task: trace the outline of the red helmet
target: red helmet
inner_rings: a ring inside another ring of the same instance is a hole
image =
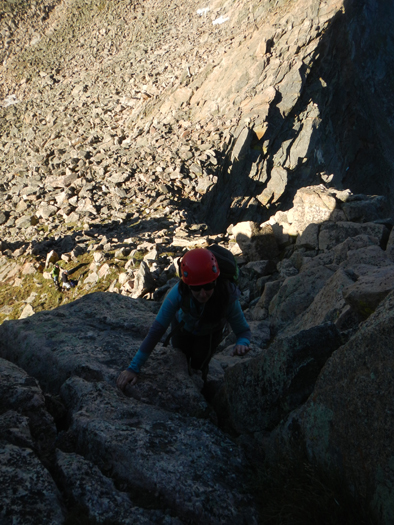
[[[219,277],[220,273],[219,267],[215,256],[208,249],[198,248],[189,251],[184,255],[180,263],[181,277],[183,282],[188,285],[197,286],[209,283],[214,281]]]

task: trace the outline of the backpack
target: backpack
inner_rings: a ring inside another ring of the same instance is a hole
[[[233,283],[236,284],[238,280],[239,276],[239,268],[235,259],[234,255],[227,249],[219,245],[214,244],[207,247],[207,249],[216,257],[219,267],[221,276]]]

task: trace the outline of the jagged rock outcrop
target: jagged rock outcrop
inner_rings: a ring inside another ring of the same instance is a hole
[[[246,364],[240,363],[230,368],[225,374],[222,390],[215,396],[213,403],[221,417],[223,424],[229,425],[240,434],[246,434],[273,430],[288,413],[305,402],[313,390],[317,377],[328,358],[342,343],[340,335],[334,325],[328,323],[305,331],[300,331],[297,335],[286,338],[278,339],[260,356],[248,361]],[[222,412],[227,406],[227,411]]]
[[[63,506],[59,490],[48,470],[54,459],[55,451],[56,427],[53,419],[46,409],[45,398],[37,380],[15,365],[8,361],[0,359],[1,372],[0,389],[0,473],[1,497],[0,520],[5,523],[16,521],[20,523],[55,523],[60,525],[64,520]]]

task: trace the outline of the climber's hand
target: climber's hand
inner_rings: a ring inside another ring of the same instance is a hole
[[[128,384],[132,385],[136,384],[138,378],[138,374],[133,371],[129,369],[128,369],[121,372],[117,379],[117,385],[120,390],[124,391],[124,390]]]
[[[232,354],[230,355],[235,356],[237,355],[240,356],[244,355],[249,352],[249,347],[244,345],[236,345],[233,350]]]

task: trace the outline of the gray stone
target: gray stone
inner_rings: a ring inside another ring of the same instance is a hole
[[[273,434],[265,449],[269,456],[306,450],[308,457],[331,470],[335,469],[350,484],[357,480],[358,491],[371,490],[370,502],[382,512],[382,522],[388,525],[394,516],[393,491],[391,483],[392,462],[391,443],[393,430],[393,420],[391,416],[393,392],[392,367],[392,341],[394,302],[393,292],[382,301],[377,309],[346,344],[338,349],[327,362],[320,375],[315,386],[313,396],[299,409],[293,412],[287,420]]]
[[[293,208],[287,213],[287,220],[292,226],[295,234],[301,234],[312,224],[321,225],[330,220],[337,204],[334,196],[324,186],[320,185],[303,188],[298,191],[293,202]]]
[[[33,307],[29,304],[27,304],[23,309],[19,317],[19,319],[23,319],[32,315],[35,313]]]
[[[386,239],[387,241],[389,232],[384,225],[373,223],[365,223],[359,224],[357,223],[340,221],[336,223],[329,222],[322,225],[320,229],[319,238],[319,250],[329,250],[335,246],[343,242],[346,238],[355,237],[359,235],[366,235],[376,237],[380,245]]]
[[[276,333],[280,330],[282,330],[293,321],[311,305],[317,293],[321,290],[328,279],[335,273],[330,269],[324,266],[319,267],[306,270],[301,272],[297,275],[289,277],[286,279],[275,296],[271,301],[269,307],[269,311],[271,318],[272,327]]]
[[[232,234],[233,234],[243,253],[252,261],[258,261],[263,259],[268,260],[275,259],[279,253],[277,243],[271,226],[266,224],[262,227],[251,221],[239,223],[234,226]]]
[[[132,295],[133,298],[137,298],[142,297],[148,293],[153,292],[156,286],[155,281],[146,262],[142,260],[139,269],[135,276],[134,287]]]
[[[250,505],[249,498],[241,495],[238,489],[244,478],[242,471],[243,460],[233,443],[211,424],[194,418],[186,418],[120,395],[109,384],[101,382],[92,383],[74,376],[62,386],[62,398],[73,416],[70,432],[78,436],[76,452],[101,468],[110,468],[114,476],[137,490],[150,493],[152,498],[159,499],[183,521],[193,519],[199,523],[209,522],[213,524],[247,519],[249,523],[257,523],[255,511]],[[207,506],[207,490],[211,501],[215,501],[215,507]],[[198,486],[195,481],[197,475],[199,480]],[[182,483],[178,483],[181,475]],[[233,503],[235,497],[237,505]]]
[[[279,167],[274,167],[271,172],[271,176],[267,186],[261,194],[256,197],[264,207],[269,203],[274,203],[278,201],[283,194],[286,188],[288,178],[288,174],[286,169]]]
[[[357,282],[349,284],[343,291],[343,296],[346,303],[350,305],[352,309],[366,319],[370,314],[374,312],[380,303],[394,288],[394,265],[377,269],[373,269],[358,279]]]
[[[0,225],[2,225],[6,223],[8,219],[8,218],[7,214],[3,211],[0,211]]]
[[[14,522],[29,525],[43,524],[52,525],[62,525],[65,518],[61,498],[55,483],[48,471],[40,462],[31,449],[3,443],[0,446],[0,472],[1,504],[0,518],[3,523],[9,523],[8,518],[11,514]]]
[[[231,155],[231,162],[243,160],[242,159],[246,156],[249,151],[250,146],[253,136],[253,132],[249,127],[245,127],[241,132],[237,139]]]
[[[129,525],[137,520],[143,525],[148,525],[164,516],[160,511],[146,511],[135,506],[127,494],[116,489],[113,481],[102,474],[97,466],[75,453],[65,453],[57,450],[57,466],[59,470],[62,483],[66,488],[66,493],[68,497],[89,511],[89,515],[97,520],[109,520]],[[169,524],[181,523],[177,520],[169,520]]]
[[[16,220],[14,225],[18,228],[26,229],[33,225],[37,224],[38,223],[38,219],[33,215],[26,215],[28,216],[23,216]],[[8,221],[7,225],[10,222]]]
[[[342,204],[342,208],[348,221],[357,222],[370,222],[385,218],[387,215],[387,198],[383,196],[352,195],[351,195],[347,198],[347,201]]]
[[[286,333],[296,333],[302,330],[306,330],[324,323],[329,322],[336,324],[336,322],[346,310],[347,303],[344,297],[344,293],[350,286],[354,284],[355,275],[340,268],[329,278],[321,289],[316,295],[307,310],[295,319],[294,323],[287,327]],[[354,320],[361,320],[360,316],[355,316]]]
[[[213,402],[224,410],[228,418],[227,422],[238,432],[243,434],[271,430],[288,414],[295,408],[305,402],[313,390],[315,382],[321,369],[329,357],[341,344],[339,333],[333,325],[328,323],[299,333],[288,338],[277,339],[261,356],[234,366],[226,370],[224,386]]]

